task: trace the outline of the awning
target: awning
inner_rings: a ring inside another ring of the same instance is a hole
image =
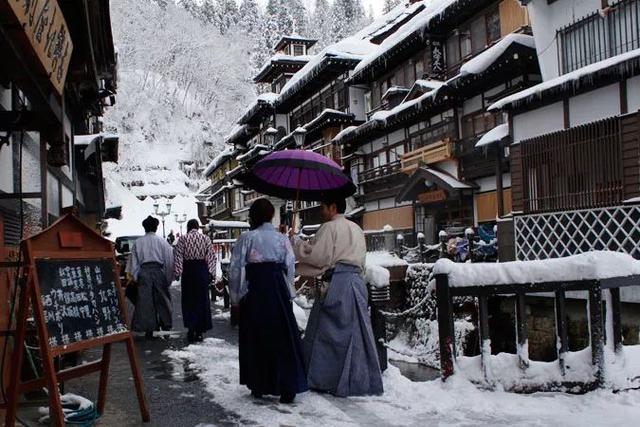
[[[430,188],[434,186],[447,192],[449,196],[467,193],[471,194],[477,186],[471,183],[467,183],[460,180],[448,173],[431,167],[421,166],[414,172],[402,188],[396,198],[396,202],[411,201],[417,200],[419,195],[427,192]]]
[[[481,137],[478,141],[475,146],[476,148],[483,147],[490,145],[497,142],[503,141],[509,137],[509,124],[503,124],[495,127]]]

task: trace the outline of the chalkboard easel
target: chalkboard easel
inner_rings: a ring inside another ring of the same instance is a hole
[[[58,387],[58,383],[96,372],[100,373],[97,408],[99,414],[104,412],[112,344],[124,341],[126,345],[143,422],[150,421],[137,355],[132,335],[127,326],[126,309],[112,243],[103,238],[73,215],[68,213],[46,230],[22,242],[26,265],[20,292],[15,334],[15,346],[12,357],[5,425],[9,427],[15,426],[19,395],[45,387],[49,390],[50,416],[52,426],[61,427],[65,425]],[[22,383],[20,377],[23,360],[23,345],[30,308],[35,321],[43,364],[43,377]],[[54,367],[54,358],[65,354],[102,346],[102,359],[57,372]]]

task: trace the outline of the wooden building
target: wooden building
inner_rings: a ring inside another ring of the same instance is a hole
[[[570,2],[566,0],[551,2],[533,0],[526,2],[531,17],[544,81],[538,85],[503,99],[492,106],[490,110],[509,112],[510,135],[511,177],[513,193],[513,218],[500,224],[503,241],[512,243],[501,258],[527,260],[565,256],[596,249],[624,251],[640,259],[640,236],[638,229],[640,218],[640,77],[640,0]]]
[[[75,207],[88,225],[98,229],[105,214],[101,161],[117,161],[117,138],[100,136],[103,130],[99,118],[107,106],[114,104],[117,83],[115,50],[113,44],[108,0],[88,0],[81,2],[69,0],[51,0],[47,2],[0,0],[0,330],[7,327],[9,295],[20,258],[18,251],[20,240],[40,231],[61,215],[63,208]],[[76,135],[96,135],[89,143],[76,145]]]
[[[497,217],[510,212],[509,163],[507,153],[494,145],[476,146],[483,136],[505,121],[501,113],[487,112],[487,107],[496,100],[539,82],[540,76],[526,11],[515,0],[489,1],[460,1],[448,3],[441,13],[434,13],[433,4],[420,2],[398,37],[389,37],[376,52],[360,64],[348,82],[352,85],[366,85],[367,122],[340,135],[333,142],[341,145],[353,177],[360,189],[357,199],[365,209],[363,223],[364,229],[377,230],[388,224],[409,235],[423,232],[428,243],[436,243],[439,231],[495,223]]]

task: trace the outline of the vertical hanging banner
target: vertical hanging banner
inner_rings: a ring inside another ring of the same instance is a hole
[[[431,70],[429,70],[429,77],[433,79],[440,80],[445,80],[446,76],[445,56],[443,43],[441,41],[434,39],[429,39],[429,44],[431,64]]]
[[[8,4],[18,22],[21,26],[32,48],[58,95],[62,94],[71,57],[73,49],[73,45],[67,24],[59,6],[57,0],[0,0],[0,3],[4,2]]]

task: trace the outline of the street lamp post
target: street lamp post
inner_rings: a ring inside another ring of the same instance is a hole
[[[265,144],[272,148],[276,141],[277,133],[278,135],[278,130],[272,127],[270,127],[265,131],[264,136]]]
[[[163,238],[166,238],[165,221],[165,217],[171,214],[171,210],[172,204],[171,202],[165,202],[164,205],[164,209],[161,209],[159,201],[153,204],[154,207],[155,215],[160,216],[162,221],[163,231]]]
[[[183,213],[184,214],[178,214],[176,213],[174,217],[176,222],[179,224],[180,228],[180,234],[182,235],[183,233],[182,224],[186,222],[187,220],[187,215]]]
[[[293,134],[296,145],[296,146],[301,148],[304,144],[306,136],[307,131],[306,129],[302,127],[298,127],[298,128],[294,130]]]

